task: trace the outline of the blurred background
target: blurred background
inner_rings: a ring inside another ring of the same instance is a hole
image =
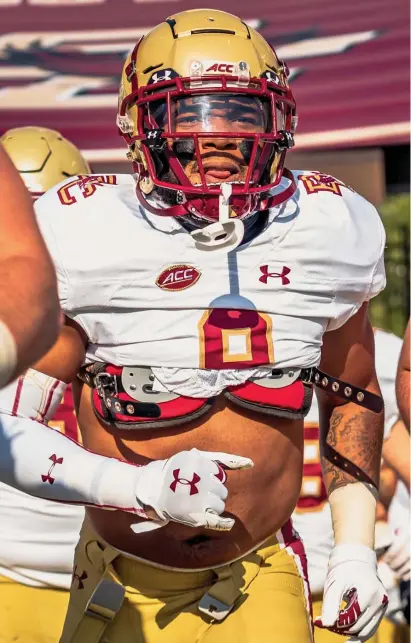
[[[378,207],[387,230],[386,264],[388,287],[372,304],[373,324],[402,336],[410,310],[409,252],[410,230],[410,65],[410,9],[408,0],[300,0],[221,0],[217,1],[153,0],[0,0],[0,135],[9,128],[25,125],[38,125],[57,129],[80,148],[95,172],[130,172],[126,149],[117,133],[115,122],[118,85],[123,59],[141,35],[173,13],[190,8],[208,7],[233,12],[261,32],[275,47],[279,56],[287,61],[291,72],[290,80],[297,102],[299,117],[295,150],[288,154],[289,168],[318,170],[335,176],[348,184]]]

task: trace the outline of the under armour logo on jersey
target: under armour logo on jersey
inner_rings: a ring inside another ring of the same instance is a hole
[[[159,70],[153,74],[152,75],[149,80],[147,84],[155,84],[160,82],[167,81],[171,80],[171,79],[179,76],[179,74],[169,67],[168,69]]]
[[[43,474],[41,476],[43,482],[49,482],[50,484],[54,484],[55,478],[51,477],[51,474],[54,468],[57,464],[62,464],[63,462],[63,457],[57,458],[56,454],[52,454],[49,458],[52,462],[52,464],[49,469],[47,475]]]
[[[291,272],[291,269],[285,266],[283,266],[281,273],[277,272],[268,272],[268,265],[264,265],[259,267],[262,274],[259,278],[260,282],[267,284],[268,278],[281,278],[282,285],[286,285],[290,283],[290,279],[286,276]]]
[[[170,489],[174,492],[176,491],[177,484],[188,485],[190,486],[190,490],[189,495],[194,495],[198,493],[198,488],[196,485],[201,479],[199,475],[194,472],[193,474],[193,478],[190,480],[183,478],[179,478],[180,468],[173,470],[173,474],[174,480],[170,485]]]
[[[84,583],[82,582],[88,578],[88,575],[84,570],[81,574],[77,573],[77,565],[75,565],[72,576],[72,586],[73,584],[76,579],[78,584],[77,589],[82,590],[84,587]]]

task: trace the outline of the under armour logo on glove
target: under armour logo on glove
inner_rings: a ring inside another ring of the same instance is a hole
[[[51,474],[54,468],[57,464],[62,464],[63,462],[63,457],[57,458],[56,454],[52,454],[49,458],[52,462],[53,463],[50,467],[48,471],[47,475],[43,474],[41,476],[43,482],[49,482],[50,484],[54,484],[55,478],[51,477]]]
[[[346,596],[347,605],[344,609],[340,610],[335,627],[330,627],[329,629],[337,633],[341,633],[341,630],[345,630],[356,623],[361,614],[361,609],[358,600],[358,593],[356,588],[351,588]]]
[[[81,575],[77,573],[77,565],[75,565],[72,576],[72,586],[76,580],[78,584],[77,589],[81,590],[85,587],[83,581],[87,579],[88,575],[84,570],[81,574]]]
[[[180,469],[174,469],[173,472],[174,481],[170,484],[170,488],[174,493],[176,490],[177,484],[186,485],[190,485],[190,490],[189,495],[193,495],[198,493],[198,488],[196,485],[202,478],[194,472],[192,480],[185,479],[179,477]]]
[[[226,470],[238,470],[251,468],[254,464],[249,458],[221,452],[205,452],[194,448],[189,451],[179,452],[168,459],[154,461],[140,468],[140,476],[136,489],[136,496],[139,503],[154,510],[158,518],[131,525],[131,529],[137,534],[162,527],[172,521],[194,527],[204,527],[210,529],[228,531],[234,526],[234,517],[222,517],[228,492],[224,484],[227,477]]]
[[[268,279],[269,277],[274,278],[281,278],[282,285],[286,285],[290,283],[290,279],[286,276],[291,272],[291,269],[285,266],[283,266],[281,273],[275,272],[268,272],[268,265],[264,265],[259,267],[262,274],[259,279],[260,282],[267,284]]]

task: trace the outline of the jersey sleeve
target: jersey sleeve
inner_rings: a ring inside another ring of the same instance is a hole
[[[384,253],[386,237],[384,227],[378,212],[374,206],[359,195],[345,187],[344,192],[344,205],[342,209],[344,226],[340,225],[340,240],[334,243],[334,252],[333,262],[341,267],[338,272],[334,271],[335,297],[334,308],[334,318],[330,320],[327,330],[334,330],[340,327],[352,316],[357,313],[362,305],[376,296],[385,288],[386,280],[384,261]]]
[[[61,252],[52,223],[52,216],[58,216],[57,212],[51,212],[52,204],[49,192],[38,199],[34,205],[37,221],[51,257],[53,261],[57,278],[60,307],[66,312],[69,294],[69,278],[64,266]]]
[[[74,176],[68,178],[52,187],[35,202],[34,207],[39,227],[53,261],[57,277],[60,305],[63,311],[69,316],[72,303],[70,301],[72,288],[71,283],[71,266],[73,255],[73,250],[76,246],[76,239],[80,229],[78,223],[81,219],[76,211],[81,205],[81,201],[78,197],[78,192],[75,192],[76,198],[72,196],[71,190],[75,189],[81,177]]]

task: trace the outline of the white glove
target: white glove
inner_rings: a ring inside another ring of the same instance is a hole
[[[160,519],[135,524],[130,527],[136,534],[165,526],[170,520],[193,527],[204,527],[209,529],[229,531],[235,523],[234,518],[220,517],[225,509],[225,502],[228,492],[224,485],[227,475],[222,467],[230,469],[245,469],[253,467],[253,462],[248,458],[220,452],[206,452],[194,448],[189,451],[180,452],[166,460],[154,461],[141,468],[141,472],[137,483],[136,492],[137,499],[142,505],[151,507]]]
[[[398,581],[406,581],[410,580],[411,574],[410,547],[409,533],[405,530],[395,529],[393,536],[393,540],[391,545],[381,559],[392,569]]]
[[[316,626],[325,628],[342,635],[351,636],[348,640],[352,643],[361,643],[373,636],[387,608],[388,602],[388,597],[377,573],[377,565],[375,552],[364,544],[339,544],[332,550],[329,560],[328,571],[325,583],[321,618],[315,621]],[[342,601],[347,601],[345,609],[340,609]]]

